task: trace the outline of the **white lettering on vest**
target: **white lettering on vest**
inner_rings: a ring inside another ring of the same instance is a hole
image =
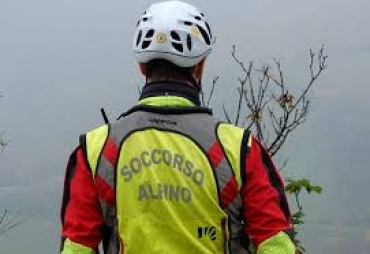
[[[139,186],[138,193],[138,200],[141,201],[164,200],[175,202],[181,202],[190,203],[192,199],[192,194],[189,188],[185,187],[166,184],[158,183],[156,187],[151,184],[143,184]]]
[[[144,168],[149,169],[155,165],[164,164],[178,170],[180,172],[185,176],[189,178],[196,184],[199,186],[204,186],[205,177],[204,172],[200,169],[196,169],[194,163],[186,159],[181,155],[177,153],[173,153],[168,150],[154,149],[150,151],[143,151],[139,156],[131,158],[128,163],[129,164],[124,166],[120,169],[120,173],[123,177],[125,182],[130,182],[135,175],[142,173]]]

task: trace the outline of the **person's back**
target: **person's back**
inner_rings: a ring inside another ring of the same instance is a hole
[[[246,253],[250,237],[258,253],[294,253],[294,246],[289,237],[291,231],[290,216],[282,182],[267,153],[248,131],[220,121],[213,117],[211,110],[201,107],[199,99],[200,84],[205,56],[210,54],[213,36],[203,14],[191,6],[177,1],[170,1],[153,5],[144,15],[138,26],[134,41],[134,47],[141,69],[147,80],[138,104],[113,123],[95,129],[82,136],[80,145],[71,156],[67,169],[62,210],[62,253],[96,253],[102,240],[104,253],[114,254],[125,253]]]
[[[119,154],[116,176],[117,209],[120,238],[125,240],[127,253],[223,253],[225,249],[225,236],[229,234],[228,213],[220,205],[219,193],[226,184],[234,178],[232,169],[226,162],[220,165],[217,156],[223,155],[211,153],[213,146],[218,145],[217,128],[230,128],[219,124],[203,109],[162,109],[155,113],[139,107],[134,112],[112,125],[111,132],[119,131],[123,137],[116,136],[117,140],[123,140]],[[240,231],[240,225],[233,227]],[[235,232],[236,237],[242,232]]]

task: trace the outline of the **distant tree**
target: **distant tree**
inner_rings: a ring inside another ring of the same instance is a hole
[[[257,137],[272,157],[276,156],[281,150],[286,141],[297,128],[306,122],[309,111],[311,105],[311,101],[308,95],[315,82],[326,69],[327,56],[325,53],[325,47],[323,46],[316,52],[311,49],[309,55],[310,59],[309,66],[309,79],[305,83],[300,92],[294,92],[286,85],[281,61],[278,59],[274,59],[274,64],[260,67],[255,67],[253,60],[246,63],[240,59],[237,55],[235,46],[233,46],[231,54],[233,60],[240,67],[241,75],[238,79],[238,87],[237,85],[238,97],[232,102],[237,102],[236,107],[231,113],[227,110],[225,105],[223,105],[224,116],[228,122],[252,131]],[[286,192],[294,197],[296,210],[292,215],[293,223],[297,234],[299,226],[305,223],[304,219],[305,217],[303,206],[300,199],[302,192],[313,193],[322,193],[322,187],[314,185],[307,179],[295,179],[287,177]],[[213,85],[207,99],[203,92],[201,97],[203,105],[209,106],[214,93],[218,77],[213,80]],[[297,239],[297,244],[301,253],[307,252],[301,242]],[[284,160],[284,163],[280,167],[282,170],[286,165],[288,160]],[[253,253],[253,245],[249,249]],[[227,105],[231,107],[234,105]]]

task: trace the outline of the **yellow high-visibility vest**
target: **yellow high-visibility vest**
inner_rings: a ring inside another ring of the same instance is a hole
[[[219,122],[204,110],[194,108],[188,109],[161,109],[157,111],[143,107],[139,108],[112,125],[105,125],[87,133],[82,139],[87,159],[95,181],[99,178],[114,190],[116,199],[113,205],[101,198],[101,204],[104,220],[111,230],[107,241],[105,253],[232,253],[243,248],[241,241],[243,222],[241,221],[242,201],[239,193],[243,180],[242,169],[243,165],[242,150],[246,154],[250,138],[250,133],[232,125]],[[110,156],[113,150],[117,152],[115,156]]]

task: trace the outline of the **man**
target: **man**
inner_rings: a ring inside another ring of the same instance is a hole
[[[168,1],[152,5],[144,14],[137,26],[133,46],[141,71],[147,79],[138,104],[119,118],[117,122],[100,127],[81,136],[80,145],[71,155],[67,168],[62,209],[62,254],[79,253],[84,254],[97,253],[99,244],[103,242],[104,253],[114,254],[167,253],[247,253],[246,249],[250,238],[258,254],[289,254],[295,252],[295,247],[290,237],[292,232],[289,210],[282,181],[267,153],[260,144],[248,131],[219,121],[212,116],[210,110],[200,106],[199,96],[204,63],[212,48],[214,37],[204,15],[193,6],[177,1]]]

